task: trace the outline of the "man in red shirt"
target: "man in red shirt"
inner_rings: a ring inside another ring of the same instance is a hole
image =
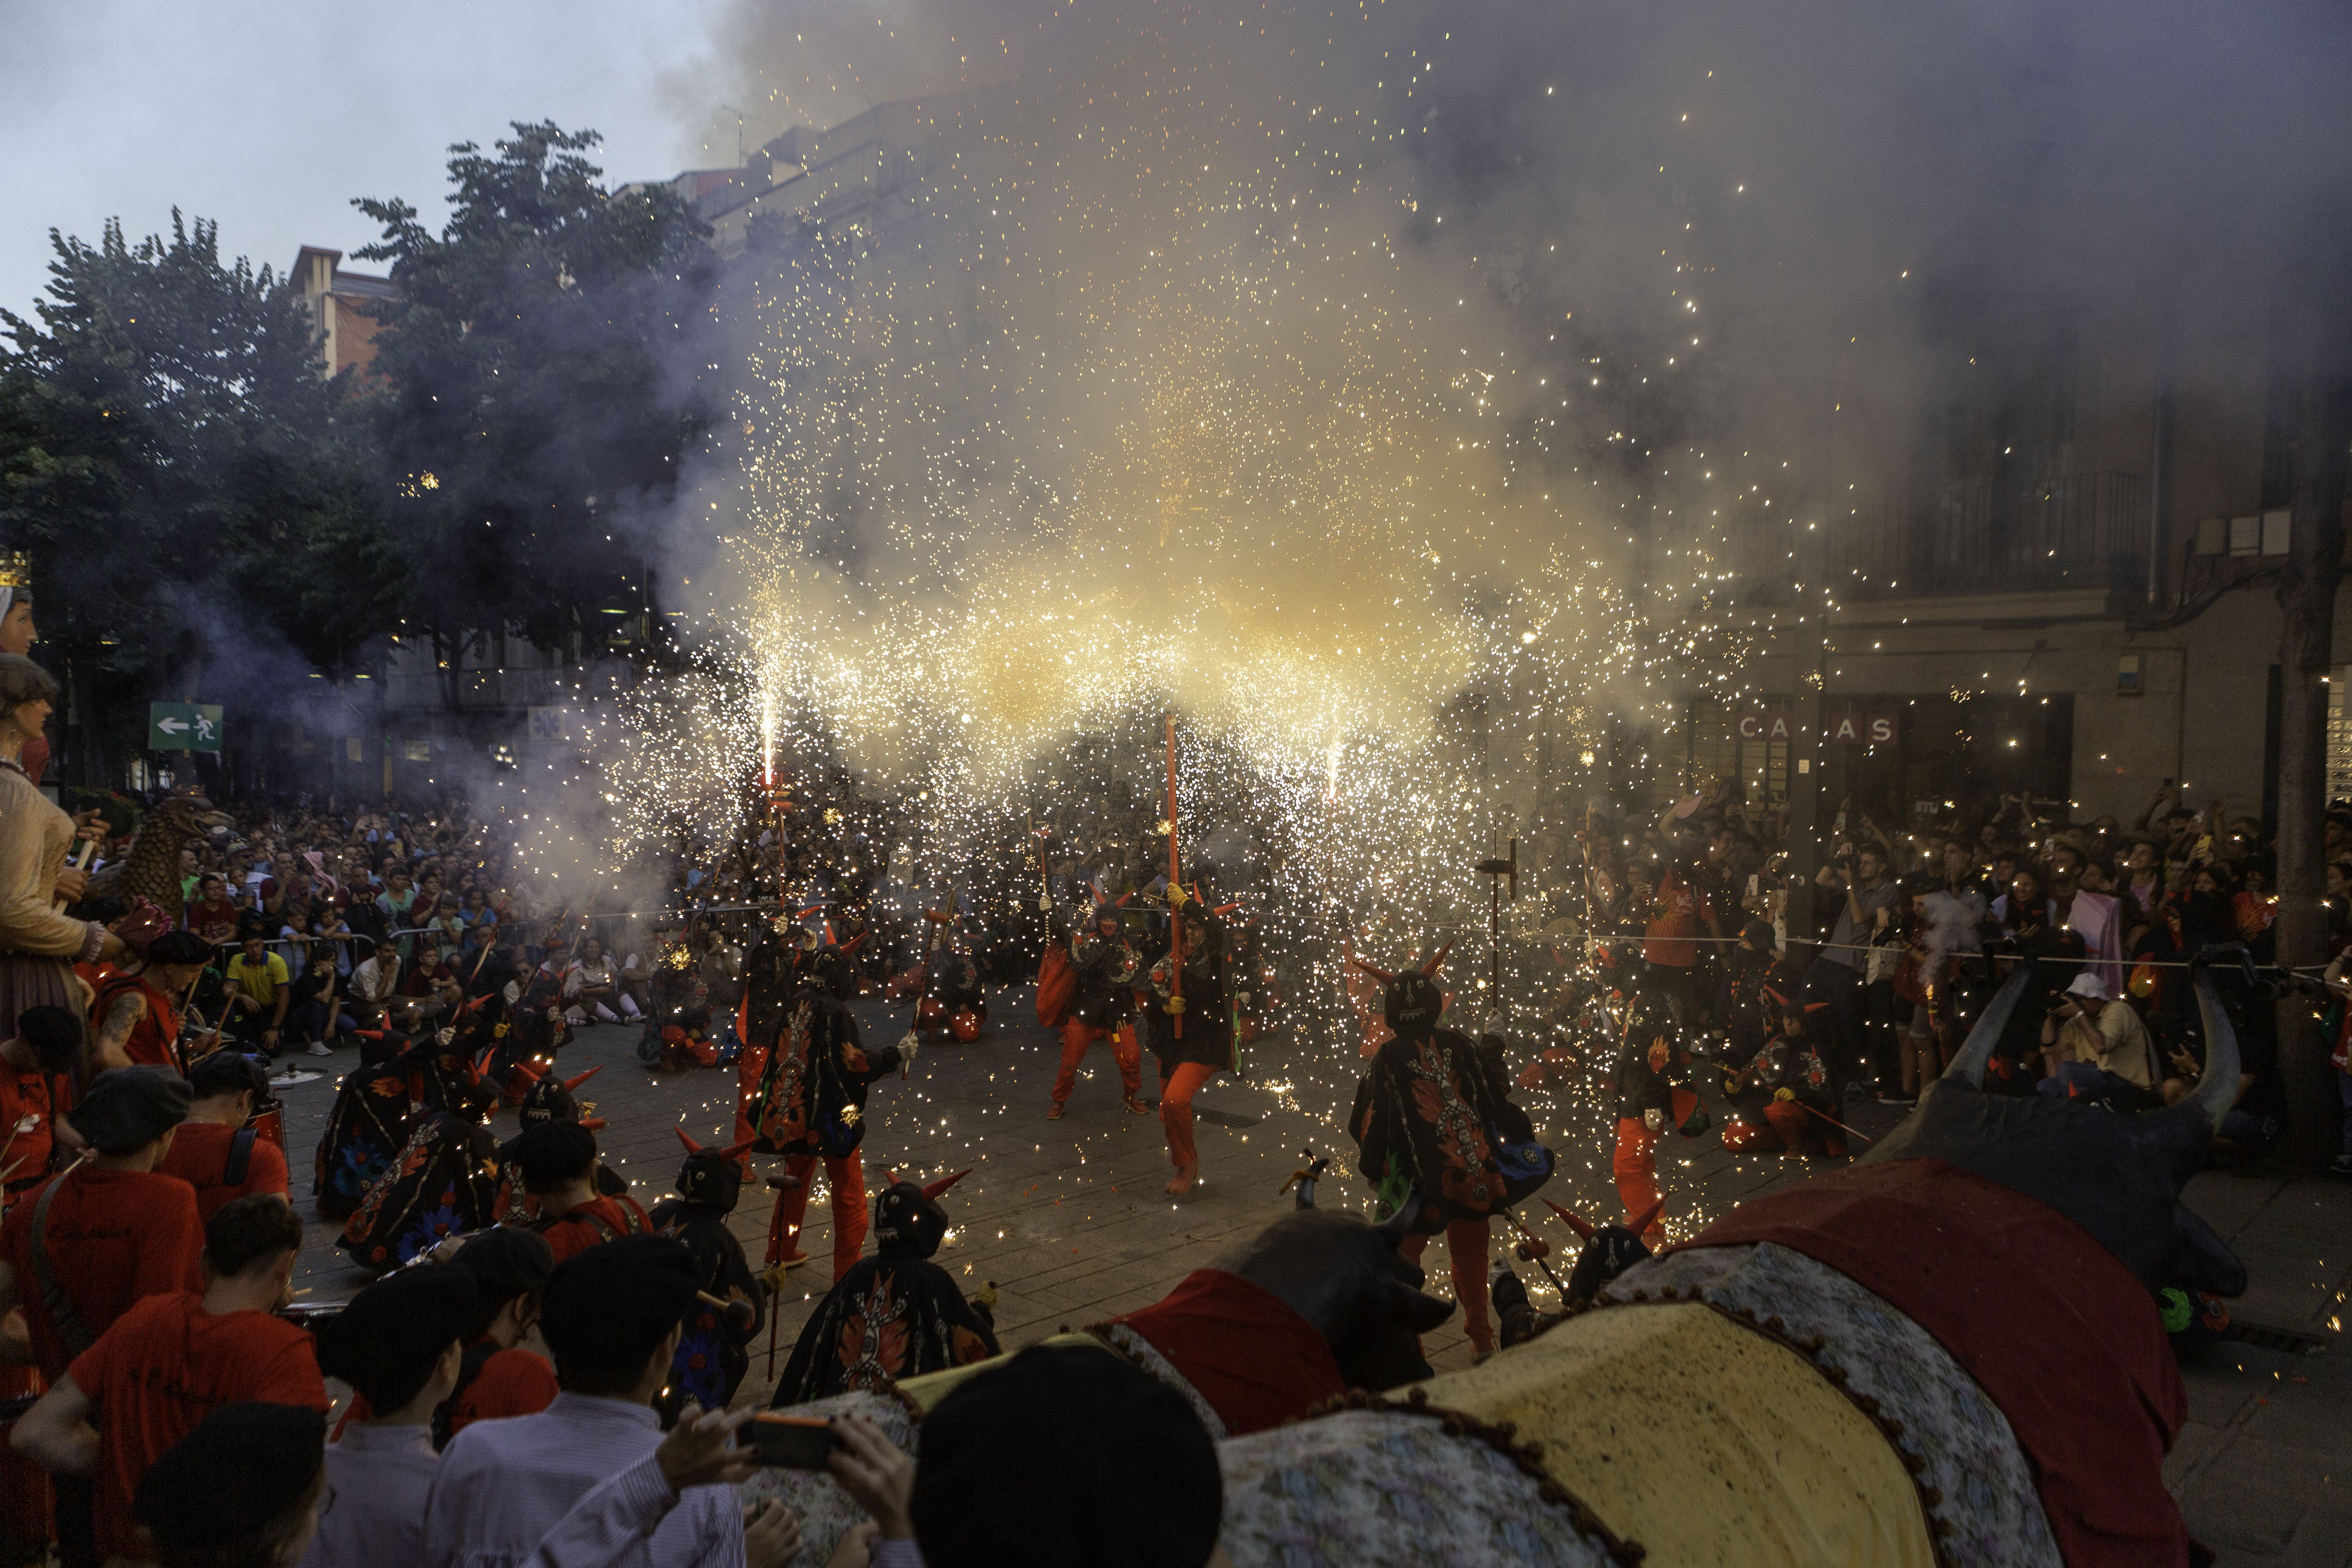
[[[100,1073],[64,1120],[68,1129],[97,1152],[93,1159],[17,1196],[0,1226],[0,1310],[23,1310],[37,1365],[53,1386],[70,1363],[142,1298],[200,1288],[204,1233],[191,1186],[156,1172],[193,1098],[185,1081],[165,1068],[140,1067]]]
[[[12,1195],[41,1184],[47,1177],[55,1147],[54,1116],[71,1105],[70,1078],[85,1032],[80,1020],[71,1009],[42,1005],[19,1014],[16,1037],[0,1043],[0,1187]]]
[[[541,1217],[534,1226],[548,1241],[557,1263],[588,1247],[653,1229],[644,1210],[625,1192],[614,1197],[600,1194],[596,1183],[597,1151],[593,1133],[575,1121],[550,1121],[531,1127],[500,1149],[500,1160],[520,1169],[524,1193],[536,1199]]]
[[[101,1556],[140,1560],[145,1549],[131,1512],[132,1496],[149,1468],[218,1406],[249,1400],[326,1411],[330,1405],[309,1332],[273,1315],[292,1300],[291,1277],[301,1239],[301,1225],[286,1204],[258,1195],[236,1199],[220,1209],[205,1229],[203,1290],[147,1298],[123,1314],[16,1425],[10,1444],[53,1473],[95,1478],[97,1542]]]
[[[175,1045],[179,1029],[179,1000],[210,961],[213,951],[190,931],[166,931],[149,943],[143,963],[131,973],[119,973],[100,986],[91,1013],[97,1023],[96,1064],[100,1069],[142,1065],[177,1068]]]
[[[289,1170],[282,1150],[247,1125],[257,1106],[268,1098],[268,1073],[258,1061],[226,1047],[197,1062],[188,1079],[194,1099],[158,1171],[185,1181],[195,1190],[200,1218],[207,1223],[221,1207],[236,1197],[257,1194],[289,1201]]]
[[[537,1320],[541,1292],[554,1267],[554,1253],[544,1237],[513,1227],[499,1227],[463,1243],[453,1261],[473,1276],[485,1320],[461,1360],[459,1384],[436,1422],[436,1441],[440,1444],[474,1421],[531,1415],[547,1408],[560,1392],[552,1367],[544,1357],[520,1345]]]

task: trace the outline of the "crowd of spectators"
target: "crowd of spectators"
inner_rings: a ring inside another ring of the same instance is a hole
[[[2158,1096],[2194,1073],[2200,1024],[2185,961],[2204,949],[2242,945],[2259,973],[2274,963],[2276,855],[2261,822],[2213,800],[2200,811],[2168,788],[2128,824],[2105,815],[2076,824],[2049,804],[2013,795],[1911,827],[1881,819],[1850,797],[1838,805],[1812,884],[1810,920],[1793,918],[1785,813],[1750,809],[1738,785],[1681,802],[1654,820],[1540,835],[1535,848],[1548,882],[1551,931],[1591,937],[1603,984],[1660,993],[1695,1037],[1720,1028],[1732,1011],[1741,952],[1771,955],[1783,984],[1826,1005],[1835,1025],[1844,1097],[1906,1106],[1948,1059],[2004,963],[2015,956],[2034,960],[2043,976],[2032,1007],[2042,1051],[2020,1050],[2030,1088]],[[2231,1142],[2267,1148],[2289,1112],[2275,1068],[2274,978],[2222,988],[2246,1054],[2249,1080],[2230,1129]],[[2327,917],[2333,952],[2352,948],[2352,810],[2340,805],[2327,816]],[[2352,1106],[2352,1076],[2343,1075],[2346,999],[2340,963],[2327,976],[2340,1080]],[[2352,1144],[2337,1171],[2352,1175]]]

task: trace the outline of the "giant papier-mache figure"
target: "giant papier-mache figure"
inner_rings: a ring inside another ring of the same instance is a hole
[[[1658,1257],[1612,1226],[1622,1276],[1596,1280],[1591,1306],[1537,1322],[1533,1334],[1471,1370],[1431,1377],[1414,1340],[1452,1310],[1424,1295],[1390,1233],[1334,1212],[1297,1211],[1190,1278],[1159,1305],[1055,1342],[1117,1350],[1184,1394],[1219,1444],[1224,1552],[1239,1568],[1348,1563],[1354,1568],[1711,1563],[2176,1568],[2195,1556],[2160,1467],[2187,1408],[2157,1300],[2167,1287],[2239,1295],[2245,1268],[2180,1201],[2239,1086],[2238,1042],[2207,972],[2193,973],[2208,1048],[2198,1086],[2176,1106],[2131,1116],[2061,1099],[1987,1092],[1984,1065],[2034,976],[2021,964],[1909,1119],[1850,1166],[1753,1200]],[[991,1363],[820,1403],[869,1412],[904,1447],[916,1442],[915,1417],[963,1379],[992,1376]],[[815,1560],[858,1515],[826,1480],[772,1471],[751,1489],[793,1495]]]

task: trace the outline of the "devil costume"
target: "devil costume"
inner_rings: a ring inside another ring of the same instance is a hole
[[[1148,1043],[1159,1063],[1161,1121],[1175,1175],[1165,1190],[1181,1196],[1198,1178],[1198,1156],[1193,1136],[1192,1098],[1215,1072],[1234,1067],[1228,955],[1223,927],[1194,900],[1181,905],[1174,919],[1182,941],[1181,993],[1174,982],[1174,949],[1161,954],[1149,974]]]
[[[508,1202],[496,1140],[485,1125],[497,1102],[496,1091],[478,1082],[460,1087],[451,1109],[425,1111],[414,1121],[409,1138],[397,1159],[368,1190],[337,1242],[362,1267],[380,1271],[402,1265],[451,1236],[482,1229],[500,1219]]]
[[[1099,905],[1090,924],[1074,933],[1066,953],[1069,1003],[1057,1020],[1064,1044],[1048,1116],[1058,1117],[1075,1088],[1076,1069],[1097,1041],[1108,1039],[1121,1079],[1125,1106],[1132,1112],[1145,1110],[1138,1096],[1140,1086],[1140,1053],[1134,1028],[1135,997],[1133,987],[1141,961],[1126,939],[1123,926],[1106,936],[1100,926],[1124,921],[1116,905]]]
[[[1836,1070],[1833,1011],[1826,1003],[1790,1002],[1785,1008],[1782,1024],[1744,1067],[1727,1074],[1725,1089],[1735,1113],[1723,1131],[1724,1147],[1736,1152],[1777,1144],[1790,1155],[1816,1152],[1842,1158],[1847,1152],[1842,1129],[1833,1119],[1842,1115],[1843,1082]]]
[[[1643,993],[1627,1009],[1615,1076],[1618,1117],[1612,1170],[1628,1218],[1649,1215],[1648,1239],[1663,1236],[1655,1223],[1660,1208],[1654,1151],[1656,1142],[1669,1125],[1685,1136],[1695,1136],[1709,1124],[1695,1092],[1685,1085],[1689,1058],[1667,1001],[1662,994]]]
[[[749,1346],[765,1321],[765,1292],[750,1269],[741,1244],[726,1222],[739,1202],[741,1182],[739,1162],[749,1145],[703,1147],[679,1129],[675,1129],[688,1152],[677,1180],[678,1195],[657,1203],[649,1215],[656,1231],[680,1240],[691,1255],[698,1290],[730,1304],[723,1309],[698,1299],[686,1317],[667,1386],[657,1404],[667,1422],[690,1399],[706,1410],[724,1408],[732,1399],[750,1366]]]
[[[320,1217],[335,1222],[346,1221],[409,1141],[412,1087],[402,1059],[411,1048],[404,1037],[384,1031],[362,1031],[361,1065],[344,1077],[315,1153],[313,1194]]]
[[[856,1264],[840,1278],[805,1325],[772,1402],[778,1408],[988,1359],[1000,1352],[991,1321],[959,1291],[948,1271],[930,1261],[950,1226],[936,1199],[967,1172],[922,1186],[893,1179],[876,1203],[877,1254]]]
[[[907,1053],[900,1044],[868,1054],[855,1016],[788,963],[754,965],[743,1011],[750,1033],[747,1044],[764,1052],[764,1062],[748,1114],[758,1150],[785,1156],[787,1173],[801,1184],[780,1193],[771,1228],[768,1264],[793,1263],[802,1258],[796,1247],[807,1200],[807,1183],[819,1158],[824,1162],[833,1205],[835,1272],[837,1279],[856,1263],[866,1231],[868,1208],[859,1148],[865,1133],[865,1105],[870,1083],[899,1067]]]

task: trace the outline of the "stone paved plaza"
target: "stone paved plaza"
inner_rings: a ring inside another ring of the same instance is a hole
[[[1037,1026],[1026,989],[993,997],[994,1021],[978,1043],[927,1045],[908,1078],[875,1085],[864,1152],[871,1192],[889,1166],[927,1179],[970,1165],[973,1173],[943,1201],[956,1227],[938,1258],[972,1289],[996,1280],[998,1332],[1007,1350],[1146,1304],[1291,1204],[1277,1193],[1307,1146],[1336,1163],[1320,1189],[1322,1204],[1362,1208],[1370,1194],[1344,1166],[1352,1149],[1338,1131],[1355,1061],[1298,1061],[1298,1046],[1279,1033],[1253,1047],[1251,1075],[1263,1083],[1303,1085],[1288,1109],[1211,1089],[1197,1131],[1203,1184],[1181,1202],[1160,1191],[1170,1171],[1158,1117],[1124,1113],[1110,1057],[1092,1052],[1064,1121],[1045,1119],[1059,1039]],[[2352,1355],[2339,1335],[2352,1270],[2352,1184],[2259,1173],[2213,1172],[2191,1185],[2190,1201],[2247,1259],[2253,1284],[2235,1311],[2242,1322],[2317,1338],[2319,1352],[2226,1342],[2185,1369],[2191,1415],[2167,1468],[2193,1530],[2231,1564],[2336,1568],[2352,1560]],[[672,1124],[708,1142],[732,1128],[732,1070],[651,1075],[634,1063],[635,1028],[584,1029],[561,1062],[567,1075],[604,1064],[581,1092],[610,1123],[600,1142],[647,1206],[669,1191],[682,1154]],[[1803,1162],[1727,1154],[1712,1134],[1660,1148],[1670,1227],[1680,1236],[1747,1196],[1805,1174]],[[1597,1111],[1532,1090],[1520,1094],[1562,1166],[1545,1194],[1593,1217],[1620,1217]],[[333,1073],[282,1090],[298,1211],[308,1216],[310,1160],[338,1076],[355,1064],[350,1051],[320,1063]],[[830,1215],[820,1192],[781,1310],[778,1368],[830,1279]],[[310,1217],[298,1287],[318,1300],[347,1295],[365,1281],[333,1246],[335,1229]],[[734,1223],[755,1270],[763,1256],[771,1194],[748,1186]],[[1426,1344],[1440,1371],[1469,1364],[1469,1348],[1456,1319]],[[859,1005],[869,1046],[903,1033],[905,1015],[870,1003]],[[762,1339],[744,1392],[764,1403],[774,1380]],[[1874,1104],[1853,1108],[1859,1132],[1883,1131],[1895,1114]],[[1565,1226],[1528,1213],[1539,1234],[1573,1257]],[[1429,1250],[1433,1290],[1449,1292],[1442,1245]],[[1517,1264],[1543,1306],[1555,1300],[1534,1266]],[[1145,1095],[1157,1095],[1147,1054]]]

